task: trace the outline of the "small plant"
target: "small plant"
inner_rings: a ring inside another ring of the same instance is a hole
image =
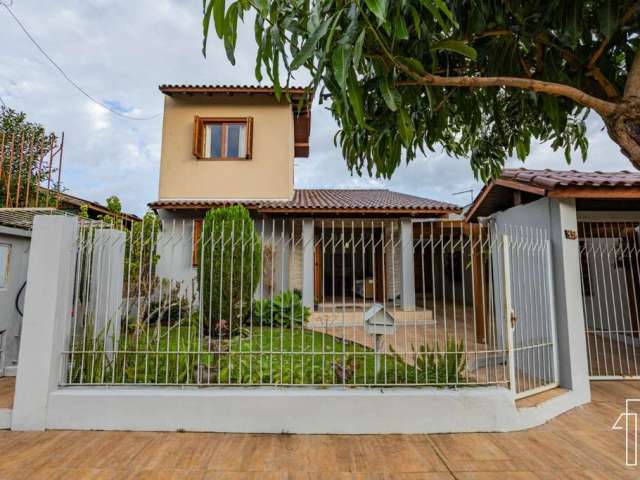
[[[422,345],[417,353],[415,365],[416,371],[416,375],[426,374],[427,382],[442,385],[455,385],[464,382],[464,371],[466,364],[464,345],[462,340],[458,345],[453,338],[448,338],[445,345],[445,350],[441,353],[437,342],[432,350],[428,346]]]
[[[438,343],[432,348],[428,345],[421,345],[417,352],[412,345],[413,354],[410,355],[415,358],[415,362],[413,372],[413,382],[418,383],[433,384],[441,386],[446,386],[457,385],[465,382],[464,372],[466,365],[466,358],[464,346],[464,342],[456,343],[453,338],[448,338],[445,344],[445,350],[441,352]],[[400,354],[399,356],[391,346],[389,348],[392,353],[396,354],[396,358],[401,361]]]
[[[301,296],[298,292],[292,291],[285,291],[272,298],[266,298],[255,302],[253,308],[253,317],[254,321],[261,325],[277,327],[279,326],[289,328],[295,325],[303,325],[308,319],[311,313],[309,308],[303,305]]]

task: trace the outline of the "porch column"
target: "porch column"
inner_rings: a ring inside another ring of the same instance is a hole
[[[401,231],[401,301],[403,310],[408,311],[414,311],[416,303],[415,300],[415,287],[414,264],[413,235],[413,225],[410,218],[401,219],[400,225]]]
[[[314,246],[315,241],[314,236],[314,224],[313,219],[303,219],[302,226],[302,263],[302,300],[304,305],[312,310],[314,307]]]
[[[22,332],[12,420],[12,430],[42,430],[46,429],[47,410],[50,393],[58,388],[62,369],[62,353],[70,337],[70,321],[72,313],[78,220],[74,217],[52,215],[48,216],[36,216],[34,220],[30,250]]]
[[[112,229],[101,229],[95,231],[94,248],[92,264],[90,315],[94,323],[94,338],[104,332],[106,344],[106,350],[113,350],[117,345],[117,340],[119,336],[122,311],[124,268],[126,237],[123,231]]]
[[[584,316],[581,287],[579,241],[568,234],[577,231],[576,199],[550,199],[550,236],[552,251],[553,274],[558,352],[558,361],[560,385],[583,394],[588,402],[590,392]]]

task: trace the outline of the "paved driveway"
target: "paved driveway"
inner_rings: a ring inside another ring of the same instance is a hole
[[[611,430],[611,426],[623,408],[625,398],[640,398],[640,382],[593,382],[593,403],[561,416],[545,425],[529,431],[503,434],[478,434],[385,436],[324,436],[109,432],[58,432],[28,433],[0,432],[0,478],[49,479],[101,478],[200,479],[315,479],[339,480],[348,479],[564,479],[640,479],[640,469],[624,468],[625,437],[623,432]]]

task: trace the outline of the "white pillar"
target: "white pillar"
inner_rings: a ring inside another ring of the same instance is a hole
[[[401,219],[401,299],[403,311],[411,311],[415,310],[415,287],[414,264],[413,235],[413,225],[411,219]]]
[[[105,346],[107,351],[112,350],[116,347],[119,335],[122,312],[124,265],[126,241],[126,236],[123,231],[112,229],[97,229],[95,233],[92,262],[91,295],[89,318],[94,322],[94,336],[104,332],[106,341]]]
[[[315,242],[314,233],[314,223],[312,219],[304,219],[302,226],[302,241],[303,255],[302,259],[303,263],[302,270],[302,288],[303,304],[312,310],[314,306],[315,301],[314,297],[315,293],[314,284],[315,266],[314,259]]]
[[[552,251],[554,291],[556,310],[559,376],[561,386],[586,395],[586,402],[590,397],[590,391],[583,306],[581,289],[579,241],[566,233],[577,231],[577,220],[575,199],[551,199],[549,204],[550,212],[550,231]]]
[[[48,397],[51,392],[57,388],[61,373],[62,353],[69,338],[73,296],[77,230],[78,223],[76,217],[52,216],[35,216],[31,241],[21,341],[12,420],[12,430],[44,430],[46,425]]]

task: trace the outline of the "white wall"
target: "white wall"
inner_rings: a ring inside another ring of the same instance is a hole
[[[319,434],[389,434],[516,431],[539,425],[581,403],[579,398],[572,392],[556,397],[533,408],[517,409],[510,392],[503,388],[493,387],[454,389],[426,388],[400,388],[390,389],[246,388],[128,388],[120,389],[82,388],[61,390],[51,393],[47,429],[186,431]]]

